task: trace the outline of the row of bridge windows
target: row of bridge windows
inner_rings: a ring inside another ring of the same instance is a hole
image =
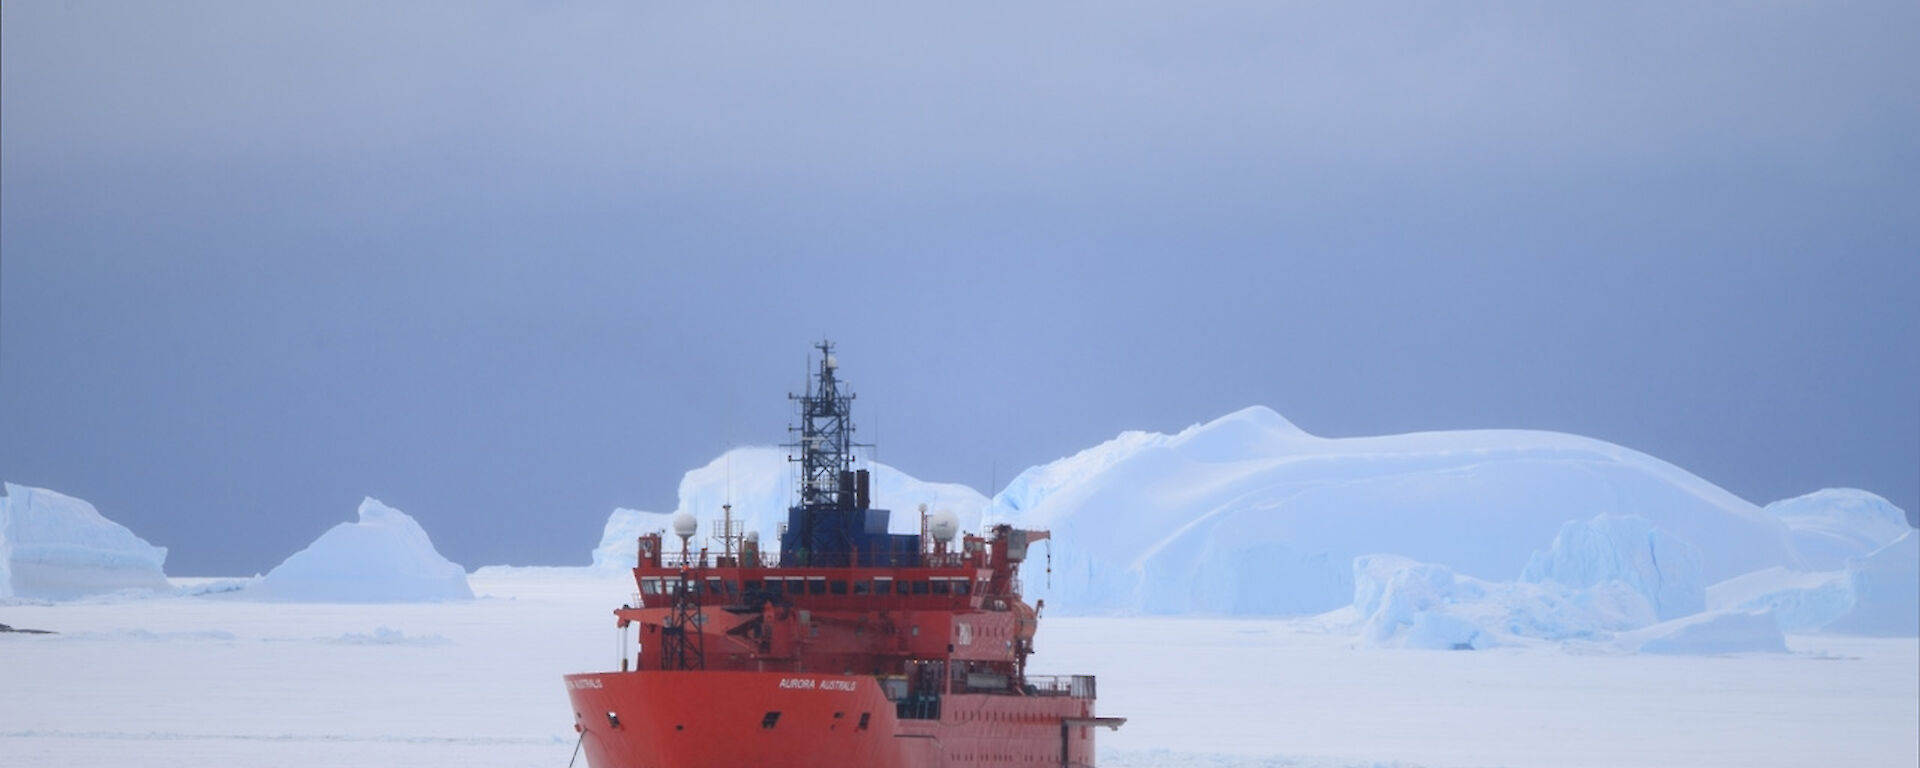
[[[746,581],[745,590],[758,590],[774,594],[803,595],[903,596],[950,595],[967,596],[973,591],[974,585],[963,578],[896,581],[889,578],[852,580],[828,579],[821,577],[789,577]],[[734,596],[740,594],[741,586],[737,581],[716,579],[690,580],[686,583],[691,593]],[[647,578],[641,581],[642,593],[648,595],[672,594],[678,587],[678,581],[673,579]]]

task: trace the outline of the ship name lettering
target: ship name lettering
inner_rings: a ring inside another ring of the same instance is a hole
[[[599,689],[603,688],[601,680],[597,678],[586,678],[582,679],[577,679],[570,682],[570,687],[575,690],[584,689]]]
[[[852,691],[855,690],[855,682],[850,680],[827,680],[821,682],[819,687],[824,690]]]
[[[812,679],[792,678],[783,678],[779,683],[779,688],[784,689],[799,689],[810,690],[816,688],[816,681]]]

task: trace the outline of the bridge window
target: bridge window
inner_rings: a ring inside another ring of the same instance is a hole
[[[952,583],[956,594],[964,596],[969,594],[970,590],[970,582],[963,580],[958,580]]]
[[[917,596],[922,595],[927,595],[929,592],[929,584],[925,581],[914,581],[912,585],[913,594]]]
[[[810,594],[817,595],[822,595],[826,593],[826,585],[824,577],[816,577],[809,579],[808,585]]]
[[[950,582],[940,578],[940,580],[934,580],[931,584],[931,590],[933,594],[942,595],[950,594]]]
[[[879,595],[888,595],[892,594],[893,582],[890,578],[881,578],[873,580],[874,594]]]
[[[829,590],[832,595],[846,595],[848,591],[847,581],[842,580],[834,580],[829,583]]]
[[[853,583],[853,594],[857,596],[867,595],[871,593],[871,582],[864,580],[858,580]]]

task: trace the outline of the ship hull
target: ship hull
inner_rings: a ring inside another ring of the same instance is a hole
[[[1092,698],[973,693],[942,696],[937,713],[921,707],[918,717],[900,717],[903,709],[888,699],[875,678],[798,673],[706,671],[694,672],[647,671],[572,675],[565,678],[584,752],[591,768],[736,768],[743,766],[794,768],[869,766],[877,768],[943,768],[947,766],[1092,765],[1094,729],[1071,722],[1093,717]]]

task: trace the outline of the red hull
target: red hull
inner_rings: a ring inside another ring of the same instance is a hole
[[[1068,695],[950,694],[942,698],[937,718],[903,718],[873,677],[749,671],[644,671],[566,676],[584,753],[593,768],[737,768],[747,766],[794,768],[997,766],[1092,765],[1094,752],[1093,727],[1068,721],[1094,717],[1092,697]]]

